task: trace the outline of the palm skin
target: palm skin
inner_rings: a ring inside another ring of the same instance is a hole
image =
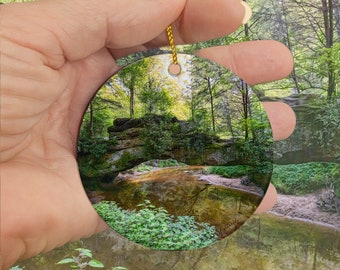
[[[76,158],[77,137],[82,117],[88,103],[102,83],[119,69],[115,60],[136,51],[166,45],[167,41],[164,29],[173,21],[176,44],[191,43],[226,35],[239,27],[246,16],[246,10],[239,0],[178,0],[174,1],[160,0],[72,0],[47,0],[33,3],[1,5],[1,138],[0,145],[1,157],[1,266],[5,269],[20,259],[27,258],[77,239],[89,236],[106,228],[105,224],[96,213],[87,198],[80,179]],[[291,55],[285,47],[273,41],[264,41],[209,49],[199,52],[199,55],[221,63],[252,84],[278,79],[288,75],[292,67]],[[266,107],[277,139],[287,137],[294,127],[294,116],[287,106],[267,103]],[[277,113],[271,113],[275,106],[275,112],[281,109],[285,116],[277,122]],[[216,13],[215,20],[211,20],[211,13]],[[212,11],[206,15],[207,7]],[[261,68],[253,68],[260,64]]]

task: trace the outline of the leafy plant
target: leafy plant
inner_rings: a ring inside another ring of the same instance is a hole
[[[339,101],[335,101],[326,103],[322,102],[318,104],[318,108],[314,109],[314,115],[316,116],[311,119],[315,119],[315,123],[319,129],[316,129],[312,135],[311,142],[309,142],[313,144],[320,145],[320,147],[323,151],[331,153],[334,152],[336,156],[340,156],[340,106]]]
[[[139,165],[138,166],[136,170],[136,171],[141,172],[150,171],[154,168],[153,167],[144,163],[143,163]]]
[[[138,171],[136,172],[141,172],[150,171],[155,168],[160,168],[171,167],[182,166],[186,165],[186,164],[178,162],[177,160],[173,159],[169,159],[161,160],[157,159],[155,160],[151,160],[144,162],[136,167],[134,170]]]
[[[84,138],[84,137],[79,139],[78,144],[78,153],[81,154],[90,155],[94,157],[96,159],[100,158],[107,153],[107,148],[109,144],[113,144],[113,142],[109,142],[101,138],[89,138],[91,137]]]
[[[325,188],[327,184],[327,180],[333,181],[335,187],[339,182],[337,172],[339,165],[335,163],[329,163],[311,162],[309,163],[298,164],[280,165],[275,165],[272,176],[272,181],[280,193],[281,192],[287,194],[302,195],[300,194],[310,193],[314,192],[320,189]]]
[[[157,165],[157,167],[161,168],[168,167],[173,167],[186,165],[183,163],[181,163],[176,160],[172,159],[167,159],[165,160],[158,160]]]
[[[76,269],[84,269],[89,266],[89,267],[98,268],[104,268],[104,267],[103,263],[98,260],[94,259],[91,250],[83,248],[77,248],[76,251],[78,251],[78,255],[61,260],[55,264],[61,265],[62,264],[71,264],[69,268]]]
[[[213,166],[208,168],[206,172],[207,173],[211,174],[215,174],[223,176],[227,178],[234,178],[243,176],[247,175],[247,172],[252,168],[249,166],[242,165],[239,165],[235,166]]]
[[[156,249],[169,250],[189,249],[202,248],[214,243],[218,238],[216,234],[215,227],[209,224],[196,222],[192,216],[181,216],[175,217],[171,215],[162,207],[157,208],[147,200],[142,204],[138,205],[139,210],[125,210],[118,206],[116,202],[112,202],[104,201],[94,206],[101,217],[114,229],[123,236],[136,243]]]

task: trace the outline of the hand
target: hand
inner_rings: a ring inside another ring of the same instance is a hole
[[[251,12],[238,0],[132,0],[128,1],[112,0],[47,0],[29,3],[1,5],[1,146],[1,237],[2,267],[6,269],[18,260],[30,257],[83,237],[87,237],[106,228],[105,224],[99,217],[89,202],[82,186],[75,157],[78,132],[82,117],[89,101],[104,81],[118,70],[116,59],[134,52],[167,44],[166,27],[173,22],[176,43],[191,43],[227,35],[239,27]],[[254,84],[279,79],[290,74],[293,62],[289,51],[282,45],[273,41],[258,41],[223,47],[206,49],[197,53],[229,68],[250,84]],[[275,140],[287,137],[295,127],[294,115],[289,107],[280,103],[265,103],[273,127]],[[262,206],[270,204],[265,202]]]

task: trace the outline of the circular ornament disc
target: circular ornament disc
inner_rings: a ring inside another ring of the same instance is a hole
[[[141,245],[160,250],[185,250],[202,248],[225,238],[239,228],[254,212],[262,200],[270,181],[272,170],[272,132],[266,113],[252,88],[228,70],[217,64],[195,56],[183,54],[179,55],[180,73],[175,75],[168,70],[173,56],[165,54],[145,58],[127,66],[107,81],[98,92],[90,104],[84,117],[79,139],[78,151],[80,171],[83,183],[94,208],[110,227],[124,237]]]

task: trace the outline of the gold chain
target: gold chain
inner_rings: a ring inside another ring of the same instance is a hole
[[[173,64],[178,65],[178,58],[176,49],[174,39],[172,28],[171,24],[170,26],[167,27],[167,33],[170,45],[172,52],[173,60]]]

